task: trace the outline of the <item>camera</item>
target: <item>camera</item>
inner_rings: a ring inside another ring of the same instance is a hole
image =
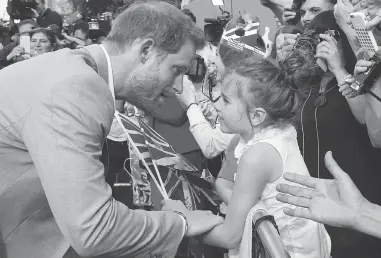
[[[192,82],[197,83],[201,83],[204,79],[206,74],[207,68],[204,60],[201,56],[197,55],[195,59],[193,60],[187,73],[186,74]]]
[[[34,17],[34,12],[30,9],[36,9],[37,7],[37,2],[34,0],[8,0],[7,11],[11,19],[20,19],[18,20],[30,19]]]
[[[336,39],[338,39],[340,35],[338,31],[334,30],[324,29],[309,29],[311,30],[307,30],[298,37],[294,46],[294,49],[298,49],[303,51],[311,51],[315,55],[317,46],[322,40],[319,35],[321,34],[325,34],[333,36]]]

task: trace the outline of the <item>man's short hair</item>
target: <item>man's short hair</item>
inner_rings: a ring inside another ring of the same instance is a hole
[[[162,51],[169,53],[177,53],[187,40],[191,40],[197,49],[201,49],[205,44],[203,32],[193,21],[180,10],[168,3],[156,1],[140,1],[133,4],[119,15],[114,21],[110,32],[104,42],[110,45],[112,51],[118,53],[123,52],[128,45],[139,39],[142,40],[149,38],[153,39],[157,48]]]
[[[37,27],[35,28],[39,27],[38,23],[32,19],[27,19],[20,21],[20,23],[18,24],[18,28],[19,28],[24,25],[29,24],[30,24],[35,27]]]

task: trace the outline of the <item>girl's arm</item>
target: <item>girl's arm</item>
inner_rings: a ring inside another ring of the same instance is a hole
[[[219,196],[223,202],[227,205],[229,205],[232,196],[233,190],[234,182],[220,177],[218,177],[216,181],[216,190]]]
[[[251,147],[243,154],[239,163],[231,199],[227,210],[227,214],[224,223],[216,227],[209,232],[199,237],[202,242],[206,244],[229,249],[235,248],[241,240],[247,215],[251,209],[258,201],[266,184],[275,180],[281,176],[283,167],[281,158],[278,153],[271,145],[264,143],[258,143]]]

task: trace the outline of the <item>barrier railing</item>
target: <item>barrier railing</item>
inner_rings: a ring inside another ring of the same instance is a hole
[[[291,258],[284,246],[279,234],[277,230],[270,220],[262,220],[257,226],[257,232],[262,243],[266,251],[267,255],[264,257],[251,257],[254,258]],[[256,223],[258,219],[268,215],[268,213],[263,209],[259,209],[253,214],[253,228]]]

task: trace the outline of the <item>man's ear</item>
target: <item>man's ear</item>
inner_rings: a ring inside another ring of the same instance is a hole
[[[264,122],[267,116],[267,113],[265,109],[261,108],[255,108],[254,110],[250,112],[250,116],[251,122],[253,126],[257,126]]]
[[[141,62],[144,63],[149,59],[153,57],[156,52],[155,47],[155,41],[152,39],[145,39],[139,44],[141,44],[140,51]]]

